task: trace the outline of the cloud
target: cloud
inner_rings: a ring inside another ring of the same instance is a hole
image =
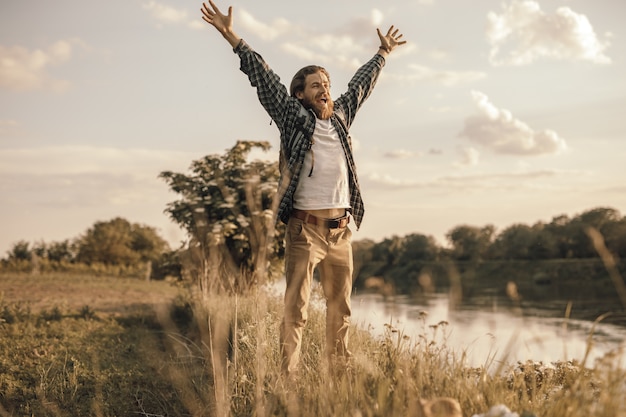
[[[62,146],[31,149],[0,149],[0,194],[4,196],[7,203],[64,206],[92,206],[109,204],[117,206],[137,203],[154,199],[156,194],[167,193],[167,185],[156,176],[166,169],[185,173],[191,161],[198,155],[162,150],[101,148],[82,146]]]
[[[0,44],[0,89],[19,91],[48,90],[60,92],[66,90],[70,85],[69,81],[53,78],[49,73],[50,68],[64,63],[72,59],[73,45],[78,44],[85,45],[82,41],[75,39],[57,41],[45,49],[30,50],[21,46],[6,47]]]
[[[422,156],[422,154],[418,152],[414,152],[405,150],[404,149],[400,149],[398,150],[394,150],[384,153],[384,157],[394,159],[405,159]]]
[[[160,22],[164,23],[173,24],[183,23],[187,21],[188,14],[186,10],[178,9],[152,1],[143,4],[143,8],[149,11],[153,18]]]
[[[131,173],[135,175],[148,175],[154,178],[161,170],[176,169],[181,166],[181,162],[185,161],[185,167],[191,163],[194,155],[183,152],[173,152],[169,150],[129,149],[83,146],[48,146],[50,147],[13,149],[0,149],[0,175],[19,175],[30,173],[37,175],[62,174],[78,174],[108,172],[114,171]]]
[[[487,76],[484,72],[474,71],[461,71],[439,70],[416,64],[409,65],[409,70],[408,74],[401,75],[393,74],[388,75],[388,77],[405,82],[416,82],[421,81],[434,82],[449,87],[462,83],[472,82],[483,79]]]
[[[149,1],[142,4],[143,9],[148,11],[151,16],[157,23],[157,28],[162,28],[163,24],[172,25],[183,25],[194,30],[204,30],[208,25],[202,20],[201,13],[199,10],[190,17],[190,13],[185,9],[179,9],[153,1]]]
[[[554,186],[544,180],[558,178],[568,178],[575,176],[588,175],[588,172],[544,169],[542,170],[469,175],[444,176],[426,180],[420,180],[397,178],[390,175],[373,172],[368,175],[363,176],[362,181],[365,187],[369,189],[397,190],[418,189],[447,193],[451,191],[477,191],[482,190],[486,191],[497,190],[544,189]]]
[[[522,65],[529,64],[539,58],[582,60],[600,64],[608,64],[612,60],[604,53],[610,44],[608,40],[601,40],[597,35],[588,19],[585,15],[576,13],[567,7],[559,7],[554,14],[547,14],[541,10],[539,3],[532,0],[514,0],[499,14],[490,11],[487,16],[487,26],[486,35],[491,47],[490,54],[490,62],[494,65]]]
[[[479,151],[474,148],[470,147],[463,147],[458,150],[461,155],[460,159],[454,163],[455,166],[460,167],[474,166],[478,165],[480,155]]]
[[[238,14],[239,22],[245,30],[262,39],[267,41],[272,40],[285,33],[290,32],[296,29],[291,25],[287,19],[281,18],[277,18],[272,21],[272,23],[265,23],[257,19],[250,13],[243,9],[241,9]]]
[[[357,16],[348,21],[344,22],[335,29],[330,31],[326,30],[322,31],[319,27],[299,23],[294,24],[283,18],[277,18],[270,22],[264,22],[245,10],[239,10],[239,17],[244,30],[263,40],[280,42],[280,49],[290,55],[307,62],[316,62],[322,65],[332,64],[349,70],[357,69],[363,62],[363,55],[369,51],[373,53],[378,44],[378,40],[375,30],[385,18],[379,9],[372,9],[368,16]]]
[[[474,143],[482,146],[498,154],[523,155],[534,155],[557,154],[567,149],[566,141],[559,137],[556,132],[551,130],[535,131],[525,123],[517,119],[507,110],[498,108],[493,105],[485,94],[473,90],[472,96],[479,110],[479,114],[466,118],[464,127],[459,136],[465,137]]]

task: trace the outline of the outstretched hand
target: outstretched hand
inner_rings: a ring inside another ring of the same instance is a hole
[[[233,31],[233,10],[232,6],[229,6],[227,15],[224,15],[218,8],[212,0],[209,0],[210,8],[206,3],[202,3],[202,7],[201,10],[203,15],[202,19],[216,28],[229,43],[234,47],[236,46],[240,39]]]
[[[402,33],[398,34],[399,30],[394,28],[393,24],[388,30],[384,36],[381,31],[377,27],[377,33],[380,39],[381,45],[381,49],[382,49],[389,53],[398,46],[407,43],[403,40],[399,40],[403,37]]]

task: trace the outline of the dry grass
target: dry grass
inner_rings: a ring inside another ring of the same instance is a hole
[[[301,372],[293,382],[281,380],[278,353],[278,331],[282,301],[261,291],[243,297],[194,294],[164,283],[89,277],[1,275],[0,289],[5,295],[0,310],[0,416],[214,416],[414,416],[416,400],[450,396],[459,402],[465,416],[482,413],[499,403],[520,414],[525,410],[538,416],[625,416],[626,371],[615,367],[616,359],[611,353],[588,369],[576,363],[541,364],[529,363],[498,370],[491,363],[479,368],[469,368],[461,354],[452,353],[440,338],[445,322],[434,328],[425,326],[422,334],[412,339],[389,325],[383,337],[375,339],[367,332],[352,328],[350,345],[355,359],[349,364],[336,364],[329,368],[323,359],[324,313],[319,309],[313,310],[306,328]]]

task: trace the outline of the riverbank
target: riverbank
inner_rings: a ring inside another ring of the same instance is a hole
[[[280,376],[277,340],[281,301],[262,292],[243,297],[193,298],[187,291],[165,282],[151,282],[105,277],[75,276],[20,276],[0,274],[0,290],[5,294],[0,305],[0,403],[6,415],[97,415],[189,415],[278,416],[289,415],[316,416],[406,416],[414,409],[416,398],[452,397],[458,400],[466,417],[486,412],[493,405],[502,404],[519,413],[526,409],[538,416],[621,416],[625,414],[626,372],[614,366],[610,355],[588,368],[575,363],[540,364],[532,362],[494,370],[498,363],[485,363],[483,367],[468,367],[462,353],[455,353],[433,338],[433,328],[413,339],[389,324],[381,338],[353,327],[351,345],[354,357],[349,367],[340,372],[329,372],[323,357],[324,317],[320,310],[312,309],[306,329],[301,374],[287,386]]]

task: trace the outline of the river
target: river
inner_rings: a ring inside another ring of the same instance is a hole
[[[595,324],[590,321],[553,317],[551,312],[541,310],[525,311],[510,305],[495,296],[490,306],[466,305],[451,309],[448,294],[432,294],[417,301],[406,296],[384,297],[378,294],[357,294],[352,297],[353,315],[352,322],[378,336],[383,336],[390,325],[415,343],[425,338],[443,344],[459,358],[464,351],[469,366],[483,366],[496,367],[503,362],[508,364],[530,360],[548,363],[565,360],[583,360],[587,354],[586,365],[593,366],[594,360],[614,352],[619,365],[623,367],[626,363],[624,352],[626,348],[626,327],[599,322]]]
[[[495,369],[501,364],[513,364],[530,360],[547,364],[559,361],[576,360],[591,368],[596,360],[614,353],[615,366],[626,367],[626,326],[575,319],[564,319],[565,315],[555,312],[554,303],[545,303],[545,308],[516,308],[502,296],[490,296],[488,303],[483,299],[479,302],[465,302],[452,308],[447,293],[432,293],[417,300],[406,295],[384,296],[372,293],[355,293],[352,297],[352,323],[376,337],[383,337],[386,330],[393,328],[403,336],[408,336],[408,343],[416,343],[425,340],[443,344],[460,359],[464,352],[468,366]],[[316,308],[324,308],[320,283],[315,280],[311,303]],[[268,284],[267,288],[271,294],[283,297],[285,284],[284,279]]]

